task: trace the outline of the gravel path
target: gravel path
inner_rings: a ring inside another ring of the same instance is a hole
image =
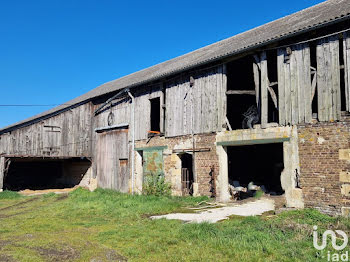
[[[245,216],[253,216],[260,215],[268,211],[274,210],[274,201],[270,199],[260,199],[258,200],[241,204],[231,204],[227,206],[219,208],[214,208],[203,211],[199,213],[175,213],[164,215],[156,216],[152,216],[151,219],[159,219],[163,218],[170,219],[175,219],[184,221],[192,223],[199,223],[204,222],[215,223],[222,220],[228,219],[228,217],[232,215]]]

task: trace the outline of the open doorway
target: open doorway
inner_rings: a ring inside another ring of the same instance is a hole
[[[284,169],[283,154],[283,143],[273,143],[269,144],[262,144],[239,146],[231,146],[227,147],[228,161],[228,169],[229,189],[235,192],[235,196],[230,192],[232,196],[238,199],[242,199],[253,196],[255,195],[257,191],[261,191],[269,195],[280,195],[284,194],[281,184],[281,173]]]
[[[90,161],[86,159],[82,159],[78,158],[61,160],[62,159],[23,158],[11,158],[11,163],[7,174],[4,179],[4,189],[15,191],[19,191],[27,189],[32,190],[60,189],[67,188],[72,188],[80,183],[83,177],[87,172],[91,165]]]
[[[232,129],[240,129],[251,128],[254,124],[258,124],[260,122],[259,115],[259,111],[256,102],[256,97],[254,80],[253,69],[253,58],[249,56],[231,62],[227,64],[227,117]]]
[[[181,162],[181,175],[182,191],[182,195],[184,196],[193,195],[193,181],[194,183],[193,174],[193,158],[191,154],[185,153],[180,156]]]

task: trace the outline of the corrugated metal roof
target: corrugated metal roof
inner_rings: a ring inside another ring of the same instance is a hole
[[[0,134],[5,132],[15,127],[23,125],[31,121],[53,114],[57,113],[69,107],[65,104],[77,104],[82,103],[91,99],[123,88],[135,86],[160,79],[183,71],[233,55],[244,52],[245,51],[265,44],[319,27],[338,20],[348,19],[350,16],[350,0],[330,0],[266,24],[245,32],[223,40],[170,60],[106,83],[62,105],[22,121],[6,127],[0,130]]]

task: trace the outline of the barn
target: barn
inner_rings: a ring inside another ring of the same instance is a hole
[[[252,182],[288,207],[313,207],[326,213],[348,215],[350,210],[350,8],[349,0],[330,0],[320,4],[154,66],[104,84],[60,106],[4,128],[0,129],[0,189],[14,190],[64,188],[82,185],[90,187],[96,186],[131,193],[141,193],[145,177],[152,175],[164,176],[171,185],[172,195],[209,195],[223,202],[231,200],[230,188],[246,187]]]

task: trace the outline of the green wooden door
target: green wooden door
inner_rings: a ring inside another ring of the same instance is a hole
[[[155,149],[154,150],[150,149],[148,150],[144,150],[143,153],[143,171],[144,177],[151,175],[162,175],[164,174],[163,167],[163,150]]]

